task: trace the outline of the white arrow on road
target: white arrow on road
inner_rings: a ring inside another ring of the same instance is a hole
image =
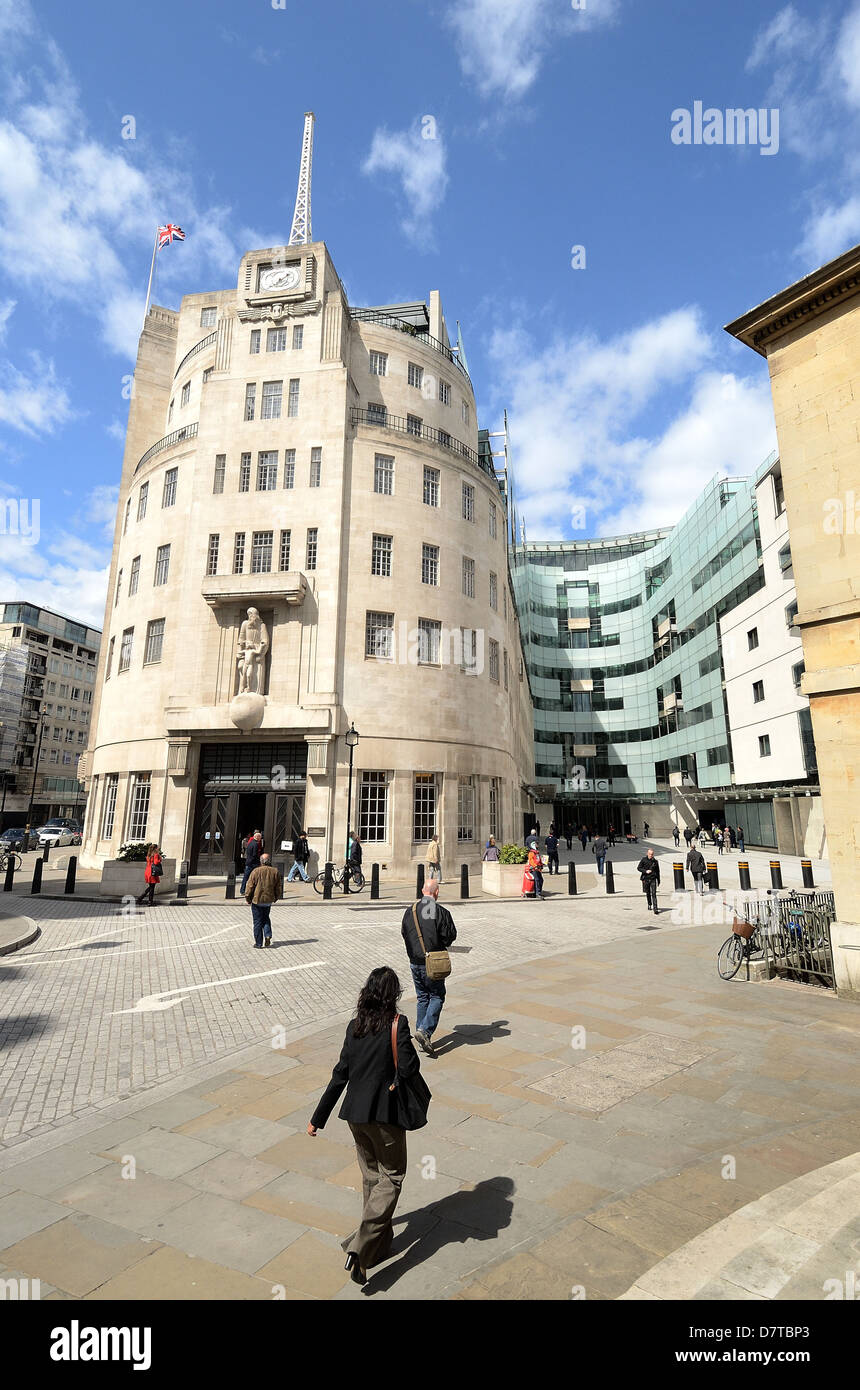
[[[278,968],[227,979],[220,979],[191,986],[185,986],[151,995],[141,997],[133,1008],[115,1011],[111,1014],[141,1013],[164,1010],[174,1006],[182,1001],[182,997],[188,993],[247,980],[272,976],[326,965],[327,962],[316,961],[304,964]],[[173,995],[181,996],[177,998],[168,998]]]

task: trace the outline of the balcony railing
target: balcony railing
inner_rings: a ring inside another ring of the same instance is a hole
[[[198,430],[198,423],[194,422],[179,429],[166,436],[151,447],[141,458],[136,466],[135,473],[153,457],[178,442],[196,437]]]
[[[404,434],[433,443],[450,451],[460,457],[467,459],[495,481],[496,477],[494,470],[486,465],[476,451],[452,437],[447,433],[422,424],[418,426],[412,424],[410,419],[353,407],[352,412],[352,424],[366,424]]]
[[[445,344],[431,336],[428,331],[396,316],[369,309],[351,309],[350,316],[354,322],[366,322],[390,328],[403,333],[423,343],[442,355],[460,371],[471,387],[471,380],[468,372],[456,354]]]
[[[215,342],[217,338],[217,329],[203,338],[188,351],[179,364],[174,374],[174,381],[187,362],[199,352]]]

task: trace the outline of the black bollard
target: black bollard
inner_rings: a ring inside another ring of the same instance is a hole
[[[42,883],[43,862],[41,858],[37,857],[34,866],[33,877],[30,891],[32,895],[40,894]]]
[[[12,891],[13,887],[15,869],[14,866],[14,860],[11,854],[10,855],[7,864],[3,891],[8,892]]]
[[[815,888],[811,861],[806,859],[801,859],[801,865],[804,888],[811,889]]]
[[[606,894],[614,894],[615,890],[614,881],[614,872],[612,862],[607,860],[605,864]]]
[[[574,862],[570,861],[568,865],[568,895],[577,895],[576,871]]]
[[[423,887],[425,880],[425,866],[422,864],[418,864],[416,874],[416,899],[421,899],[423,895]]]
[[[235,900],[236,894],[236,885],[237,867],[235,861],[229,870],[228,870],[225,895],[226,900]]]
[[[685,888],[685,884],[684,867],[682,862],[673,862],[674,890],[683,891]]]
[[[68,864],[64,889],[64,894],[73,894],[75,890],[77,856],[70,856]]]
[[[718,876],[718,871],[716,862],[707,862],[707,868],[708,886],[710,891],[719,891],[720,886]]]
[[[749,867],[748,861],[738,860],[739,883],[740,889],[744,891],[749,891],[751,887]]]
[[[324,873],[323,896],[324,900],[330,900],[332,896],[333,876],[333,862],[327,861],[324,867]]]
[[[50,844],[46,842],[43,847],[42,860],[47,863],[49,859]]]
[[[380,867],[378,863],[373,863],[371,867],[370,896],[371,900],[378,900],[380,895],[380,886],[379,881]]]
[[[468,864],[461,864],[460,881],[460,899],[469,899],[469,873]]]
[[[771,886],[775,889],[783,889],[780,860],[770,860],[770,866]]]
[[[174,901],[174,905],[178,905],[187,906],[188,882],[188,870],[189,866],[188,861],[181,861],[179,872],[179,877],[176,888],[176,897]]]

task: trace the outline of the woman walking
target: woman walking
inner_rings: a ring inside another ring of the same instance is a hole
[[[484,862],[499,862],[499,851],[495,841],[495,837],[490,836],[487,842],[482,858]]]
[[[411,1103],[413,1129],[425,1123],[429,1092],[420,1080],[420,1061],[411,1040],[408,1020],[396,1011],[402,990],[397,974],[388,966],[373,969],[358,997],[355,1019],[348,1024],[342,1051],[329,1083],[306,1129],[312,1138],[323,1128],[344,1088],[347,1092],[338,1115],[350,1124],[363,1181],[363,1212],[358,1229],[341,1244],[347,1254],[346,1267],[355,1283],[364,1284],[369,1270],[389,1258],[393,1237],[393,1218],[406,1171],[407,1155],[404,1097],[399,1083],[417,1079],[422,1089],[423,1119]]]
[[[155,890],[163,875],[163,860],[158,845],[151,845],[147,853],[144,876],[147,886],[137,902],[140,906],[148,896],[148,905],[154,905],[154,896]]]

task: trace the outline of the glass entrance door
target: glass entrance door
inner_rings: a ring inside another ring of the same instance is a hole
[[[227,817],[229,797],[225,795],[213,795],[204,797],[201,808],[197,844],[197,855],[196,872],[200,874],[224,874],[227,870],[228,849],[226,842]]]

